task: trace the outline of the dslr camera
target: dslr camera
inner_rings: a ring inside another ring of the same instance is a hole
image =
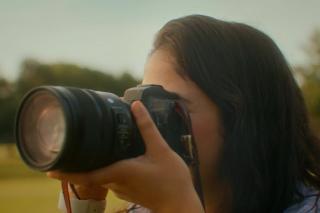
[[[45,171],[58,169],[64,171],[87,171],[110,165],[117,161],[138,156],[145,152],[144,142],[135,123],[134,118],[130,110],[130,106],[133,101],[139,100],[144,104],[161,134],[165,140],[174,151],[178,153],[187,164],[191,164],[194,154],[191,137],[191,123],[187,112],[178,95],[167,91],[158,85],[142,85],[125,90],[123,99],[111,93],[73,87],[51,86],[43,86],[32,89],[24,97],[21,103],[16,117],[15,132],[18,150],[22,158],[27,165],[36,170]]]

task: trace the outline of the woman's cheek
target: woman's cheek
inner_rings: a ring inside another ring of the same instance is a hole
[[[199,114],[190,114],[192,122],[192,127],[195,140],[199,154],[200,162],[201,167],[208,172],[213,172],[211,171],[207,171],[216,168],[216,163],[218,160],[222,142],[222,139],[220,135],[218,126],[219,124],[216,119],[209,115],[203,115]]]

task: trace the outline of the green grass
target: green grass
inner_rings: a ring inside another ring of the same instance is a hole
[[[16,178],[1,180],[0,183],[0,212],[39,212],[55,213],[59,212],[57,209],[57,197],[59,190],[59,184],[46,178],[43,178]]]
[[[23,163],[20,159],[14,146],[6,145],[0,145],[0,213],[56,213],[60,212],[57,208],[58,196],[60,189],[60,182],[47,178],[44,173],[33,171],[23,164]],[[107,202],[108,203],[106,212],[115,212],[113,211],[124,205],[124,202],[118,199],[111,193],[109,194]]]

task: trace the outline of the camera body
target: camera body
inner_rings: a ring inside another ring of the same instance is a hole
[[[22,101],[17,114],[15,134],[20,155],[27,165],[36,170],[45,171],[58,169],[64,171],[87,171],[107,166],[117,161],[138,156],[145,152],[144,143],[129,107],[133,101],[139,100],[144,104],[162,136],[172,149],[176,152],[187,162],[190,157],[190,152],[183,141],[183,137],[190,134],[190,120],[186,119],[186,115],[178,95],[167,91],[158,85],[141,85],[126,90],[122,99],[111,93],[71,87],[51,86],[44,86],[36,88],[27,93]]]

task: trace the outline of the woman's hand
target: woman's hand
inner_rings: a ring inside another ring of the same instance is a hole
[[[93,200],[100,201],[105,200],[108,190],[104,187],[97,185],[89,185],[91,186],[85,185],[74,185],[73,183],[74,189],[76,194],[75,195],[72,189],[70,190],[69,191],[72,197],[76,197],[81,200]]]
[[[120,161],[106,167],[86,173],[73,173],[49,172],[47,176],[62,180],[67,180],[74,184],[90,187],[99,185],[112,190],[120,198],[139,204],[156,212],[175,212],[179,211],[188,212],[203,212],[201,203],[193,187],[191,175],[187,166],[184,162],[168,145],[164,140],[151,119],[149,114],[141,102],[137,101],[132,104],[131,109],[134,115],[136,122],[144,141],[146,149],[145,154],[138,157]]]

